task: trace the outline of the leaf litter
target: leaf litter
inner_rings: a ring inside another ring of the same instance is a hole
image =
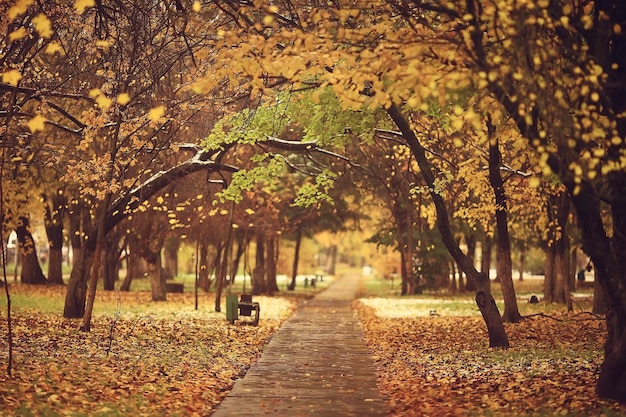
[[[35,309],[16,308],[14,312],[15,359],[13,379],[0,372],[0,415],[93,416],[137,415],[205,416],[210,414],[259,356],[269,339],[295,309],[294,301],[279,297],[257,297],[264,309],[259,327],[229,324],[222,313],[213,313],[214,296],[203,294],[201,310],[194,310],[192,294],[168,294],[168,302],[150,303],[148,293],[100,293],[91,333],[77,331],[78,321],[61,318],[60,313],[42,313]],[[356,302],[368,343],[378,364],[380,389],[389,400],[393,416],[467,416],[538,415],[609,416],[626,415],[626,407],[596,398],[594,389],[602,359],[602,345],[606,336],[604,321],[563,314],[557,317],[536,316],[506,327],[513,348],[506,350],[488,349],[486,329],[480,317],[420,314],[405,305],[392,315],[397,300],[380,299],[369,303],[365,300]],[[64,288],[41,287],[45,297],[64,297]],[[0,360],[6,365],[7,354],[6,337],[0,340]],[[1,311],[0,331],[6,335],[6,311]],[[429,305],[419,305],[420,311],[429,309]],[[39,290],[24,286],[28,292]],[[446,312],[441,304],[437,312]]]
[[[526,318],[520,324],[505,324],[512,348],[506,350],[489,348],[486,328],[480,317],[443,315],[429,316],[417,314],[410,318],[404,311],[400,317],[393,317],[386,312],[393,308],[397,300],[377,300],[373,302],[363,299],[354,303],[361,319],[367,342],[371,349],[379,368],[379,389],[390,401],[393,416],[529,416],[536,415],[609,416],[626,415],[626,406],[599,399],[595,394],[595,386],[603,356],[603,345],[606,335],[604,320],[577,315],[560,314],[556,317],[542,315]]]
[[[114,293],[100,292],[97,304],[115,306],[119,300],[122,310],[94,315],[91,333],[78,332],[79,321],[61,318],[61,314],[41,313],[33,309],[17,309],[13,312],[14,334],[14,372],[12,378],[8,378],[4,368],[0,372],[0,415],[93,416],[130,415],[207,416],[228,393],[237,379],[241,377],[260,355],[266,343],[295,309],[294,301],[279,297],[256,297],[264,309],[258,327],[237,323],[231,326],[224,314],[213,312],[214,296],[202,294],[202,308],[195,311],[192,294],[168,294],[167,302],[149,303],[143,293]],[[0,313],[0,363],[6,366],[8,351],[6,336],[6,309]],[[46,296],[63,297],[64,289],[45,288]],[[30,287],[26,291],[38,291]]]

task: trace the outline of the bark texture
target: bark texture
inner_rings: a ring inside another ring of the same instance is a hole
[[[490,291],[490,282],[488,276],[477,271],[473,264],[473,260],[464,255],[454,238],[449,220],[447,206],[442,196],[437,191],[433,169],[426,156],[425,150],[412,130],[408,122],[402,115],[399,109],[393,104],[387,109],[388,113],[402,133],[418,164],[423,177],[430,190],[430,195],[436,209],[437,219],[437,226],[443,242],[461,270],[474,280],[476,287],[476,301],[488,330],[490,347],[509,347],[509,342],[500,313]]]
[[[21,274],[21,283],[28,284],[41,285],[47,283],[47,279],[43,273],[38,258],[36,245],[30,230],[30,220],[26,217],[20,217],[19,225],[16,229],[18,248],[20,252],[22,265]]]
[[[499,278],[505,305],[503,316],[504,322],[517,323],[523,319],[519,311],[513,283],[512,272],[511,246],[508,228],[507,201],[503,180],[500,174],[501,158],[498,139],[495,135],[495,126],[491,123],[491,119],[488,116],[487,123],[489,142],[489,180],[495,196],[496,208],[497,254],[497,274]]]

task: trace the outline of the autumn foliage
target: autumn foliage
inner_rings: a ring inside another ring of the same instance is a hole
[[[14,313],[14,375],[10,378],[4,371],[0,375],[0,415],[171,415],[206,416],[227,394],[237,378],[241,377],[260,354],[265,344],[293,310],[293,303],[284,299],[259,297],[263,305],[263,318],[258,327],[246,325],[230,325],[221,314],[211,312],[212,296],[202,300],[203,309],[195,311],[192,293],[170,294],[169,301],[156,305],[150,302],[150,292],[118,293],[105,293],[97,299],[104,311],[95,316],[93,329],[90,333],[76,332],[76,322],[63,318],[57,313],[42,313],[34,309],[21,310]],[[17,286],[12,289],[16,297],[27,294],[59,301],[63,299],[63,289],[26,286]],[[0,341],[0,362],[6,363],[7,346],[6,339]],[[6,333],[6,316],[1,315],[0,332]]]
[[[605,359],[597,375],[599,396],[626,402],[626,214],[626,52],[626,6],[620,0],[384,1],[208,1],[174,0],[153,1],[103,0],[52,1],[16,0],[0,3],[0,73],[2,154],[0,199],[7,201],[0,232],[27,229],[39,196],[48,201],[64,193],[84,205],[82,230],[71,231],[84,240],[67,289],[64,317],[83,317],[82,330],[89,330],[105,239],[112,237],[114,229],[141,212],[144,203],[192,172],[206,171],[206,182],[247,182],[243,155],[268,172],[277,160],[275,172],[297,168],[285,155],[275,155],[263,145],[281,130],[252,132],[249,116],[237,130],[233,115],[249,115],[289,93],[283,102],[298,101],[306,94],[317,105],[331,92],[345,110],[381,113],[385,121],[369,130],[392,125],[394,139],[409,150],[436,213],[436,223],[446,249],[476,288],[476,299],[488,327],[490,347],[510,346],[500,313],[489,291],[488,273],[477,270],[473,260],[461,251],[451,213],[460,213],[489,232],[494,201],[478,204],[479,220],[463,208],[452,208],[450,201],[466,195],[465,205],[473,206],[478,187],[452,189],[448,177],[478,178],[482,163],[446,168],[449,160],[467,161],[468,154],[454,148],[486,148],[519,162],[510,165],[495,157],[490,172],[520,176],[518,194],[527,197],[527,189],[548,190],[547,184],[560,183],[559,213],[547,224],[525,219],[524,223],[559,232],[540,236],[546,247],[560,246],[560,281],[568,269],[564,262],[570,244],[579,245],[591,260],[598,280],[597,294],[607,298]],[[172,212],[169,222],[141,243],[151,249],[144,257],[152,266],[177,215]],[[319,144],[334,153],[348,136],[359,147],[368,142],[347,124],[338,135],[328,134]],[[307,191],[328,190],[338,172],[323,166]],[[165,300],[164,276],[154,267],[154,300]],[[518,321],[515,293],[509,291],[505,320]],[[504,214],[506,193],[511,193],[511,182],[496,196],[497,210]],[[502,218],[496,242],[508,242],[507,218]],[[502,283],[511,283],[510,262],[497,270]],[[27,325],[34,317],[17,317],[16,339]],[[408,209],[401,235],[417,227]],[[251,146],[263,155],[250,159],[240,145]],[[403,269],[412,270],[413,254],[407,250]],[[561,242],[575,221],[572,242]],[[557,295],[566,299],[570,288],[564,284]],[[464,332],[477,328],[475,323],[463,321]],[[555,411],[579,410],[570,402]],[[398,245],[415,246],[412,235]],[[55,212],[69,208],[67,202],[58,202]],[[421,188],[411,179],[409,193]],[[22,282],[46,282],[40,270],[36,280]],[[89,336],[70,336],[88,344]],[[490,373],[499,388],[505,383]],[[174,208],[151,206],[166,213]],[[231,122],[223,130],[218,120]],[[432,147],[441,137],[441,150]],[[514,412],[534,411],[520,406]],[[223,260],[220,277],[227,275]],[[127,235],[139,228],[130,224]],[[574,327],[577,338],[585,332]]]
[[[380,369],[380,390],[389,398],[394,416],[557,415],[614,415],[626,412],[626,407],[598,399],[595,393],[595,384],[602,360],[602,347],[607,332],[603,320],[588,313],[543,315],[527,318],[520,323],[506,325],[512,348],[505,350],[484,350],[485,331],[480,317],[431,316],[413,317],[393,317],[394,313],[399,313],[395,301],[382,299],[376,303],[357,302],[356,306],[363,322],[367,341],[373,352]]]

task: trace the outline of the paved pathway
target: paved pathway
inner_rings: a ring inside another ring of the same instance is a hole
[[[330,417],[355,416],[387,416],[388,409],[376,386],[376,369],[368,349],[364,344],[361,326],[350,306],[355,297],[359,276],[347,276],[338,280],[314,298],[301,304],[296,314],[284,324],[274,336],[255,365],[251,367],[243,379],[237,381],[233,389],[211,417],[240,416],[326,416]]]

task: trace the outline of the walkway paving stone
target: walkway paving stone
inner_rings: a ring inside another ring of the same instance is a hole
[[[293,317],[286,322],[274,336],[255,365],[251,367],[243,379],[238,380],[229,394],[211,417],[242,416],[316,416],[323,417],[360,416],[384,416],[388,414],[388,408],[384,399],[377,390],[375,364],[363,340],[363,333],[358,318],[351,308],[351,304],[355,297],[359,276],[345,276],[312,299],[302,303]]]

